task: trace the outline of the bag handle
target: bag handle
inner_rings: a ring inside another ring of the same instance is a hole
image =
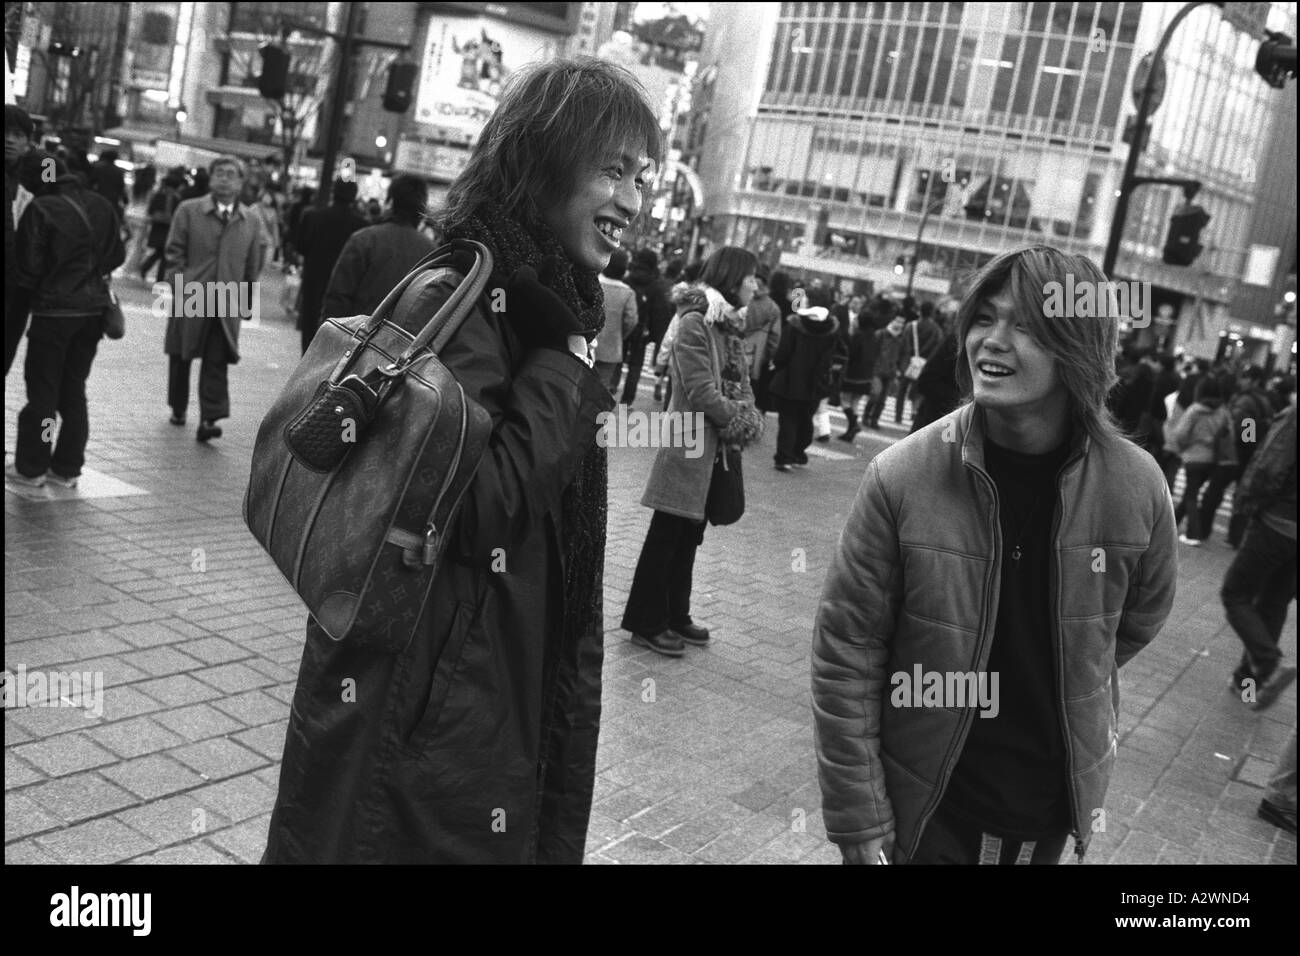
[[[431,341],[435,353],[442,348],[461,325],[486,287],[494,267],[492,252],[483,244],[473,240],[455,239],[449,244],[434,250],[421,259],[384,298],[363,327],[355,333],[359,343],[344,354],[329,379],[337,382],[371,339],[391,316],[407,288],[431,268],[446,264],[457,247],[474,253],[475,261],[463,279],[434,316],[428,321],[409,346],[391,365],[379,369],[386,376],[400,375]]]
[[[918,320],[913,320],[912,325],[912,333],[914,348],[914,355],[920,356],[919,345]]]
[[[392,364],[402,369],[413,361],[417,354],[432,342],[435,352],[445,344],[460,326],[485,288],[494,267],[492,254],[486,246],[477,241],[456,239],[448,246],[437,248],[421,259],[381,302],[360,332],[363,339],[369,339],[391,316],[408,287],[431,268],[449,262],[451,253],[458,246],[474,253],[475,259],[472,267],[438,311],[425,325],[405,351]]]

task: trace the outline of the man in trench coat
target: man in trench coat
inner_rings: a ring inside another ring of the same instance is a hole
[[[250,318],[260,299],[256,285],[267,253],[261,225],[238,200],[246,174],[242,161],[228,155],[214,160],[210,167],[210,194],[181,202],[175,210],[166,246],[167,282],[175,291],[163,346],[169,357],[168,403],[172,410],[171,423],[183,427],[189,400],[190,364],[195,359],[201,359],[199,386],[200,423],[196,438],[202,442],[222,436],[217,421],[230,416],[227,367],[239,361],[238,340],[241,322]]]

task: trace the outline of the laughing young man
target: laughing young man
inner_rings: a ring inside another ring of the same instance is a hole
[[[1152,457],[1120,434],[1107,412],[1118,317],[1045,318],[1043,304],[1050,282],[1105,282],[1093,262],[1042,245],[1002,254],[978,273],[957,317],[959,386],[971,401],[871,460],[827,577],[813,637],[812,684],[825,825],[847,863],[1057,863],[1071,837],[1080,860],[1099,823],[1118,742],[1118,669],[1158,634],[1173,604],[1176,572],[1173,510],[1167,485]],[[976,700],[927,699],[919,708],[891,694],[891,677],[918,667],[925,673],[999,675],[997,716],[982,717]]]
[[[591,343],[606,320],[598,278],[645,199],[661,150],[658,121],[640,86],[627,71],[594,59],[552,61],[515,73],[447,198],[440,222],[444,236],[479,241],[492,251],[496,270],[488,288],[502,290],[503,311],[485,294],[439,354],[468,397],[492,415],[493,433],[454,523],[444,530],[449,542],[414,639],[398,654],[381,654],[331,639],[311,621],[292,707],[265,863],[582,863],[593,790],[601,700],[603,573],[606,535],[607,459],[597,440],[599,415],[616,404],[594,369]],[[408,320],[408,332],[420,328],[459,284],[460,276],[443,274]],[[356,692],[350,701],[339,690],[350,679]]]

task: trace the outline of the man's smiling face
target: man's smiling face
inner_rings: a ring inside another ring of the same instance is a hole
[[[1057,392],[1065,390],[1054,357],[1042,347],[1029,330],[1029,324],[1016,313],[1016,302],[1009,290],[1003,291],[981,302],[966,337],[965,347],[973,384],[973,396],[976,403],[989,408],[1009,409],[1014,407],[1038,405]]]
[[[641,148],[625,147],[613,155],[601,159],[581,174],[576,191],[568,201],[548,208],[543,212],[543,219],[556,235],[569,259],[579,268],[597,273],[605,268],[613,251],[619,246],[623,231],[639,213],[654,164]]]

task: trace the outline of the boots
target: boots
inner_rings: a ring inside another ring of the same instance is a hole
[[[850,407],[845,407],[844,412],[848,425],[846,432],[842,435],[838,439],[851,444],[860,430],[858,423],[858,417],[854,408]]]

